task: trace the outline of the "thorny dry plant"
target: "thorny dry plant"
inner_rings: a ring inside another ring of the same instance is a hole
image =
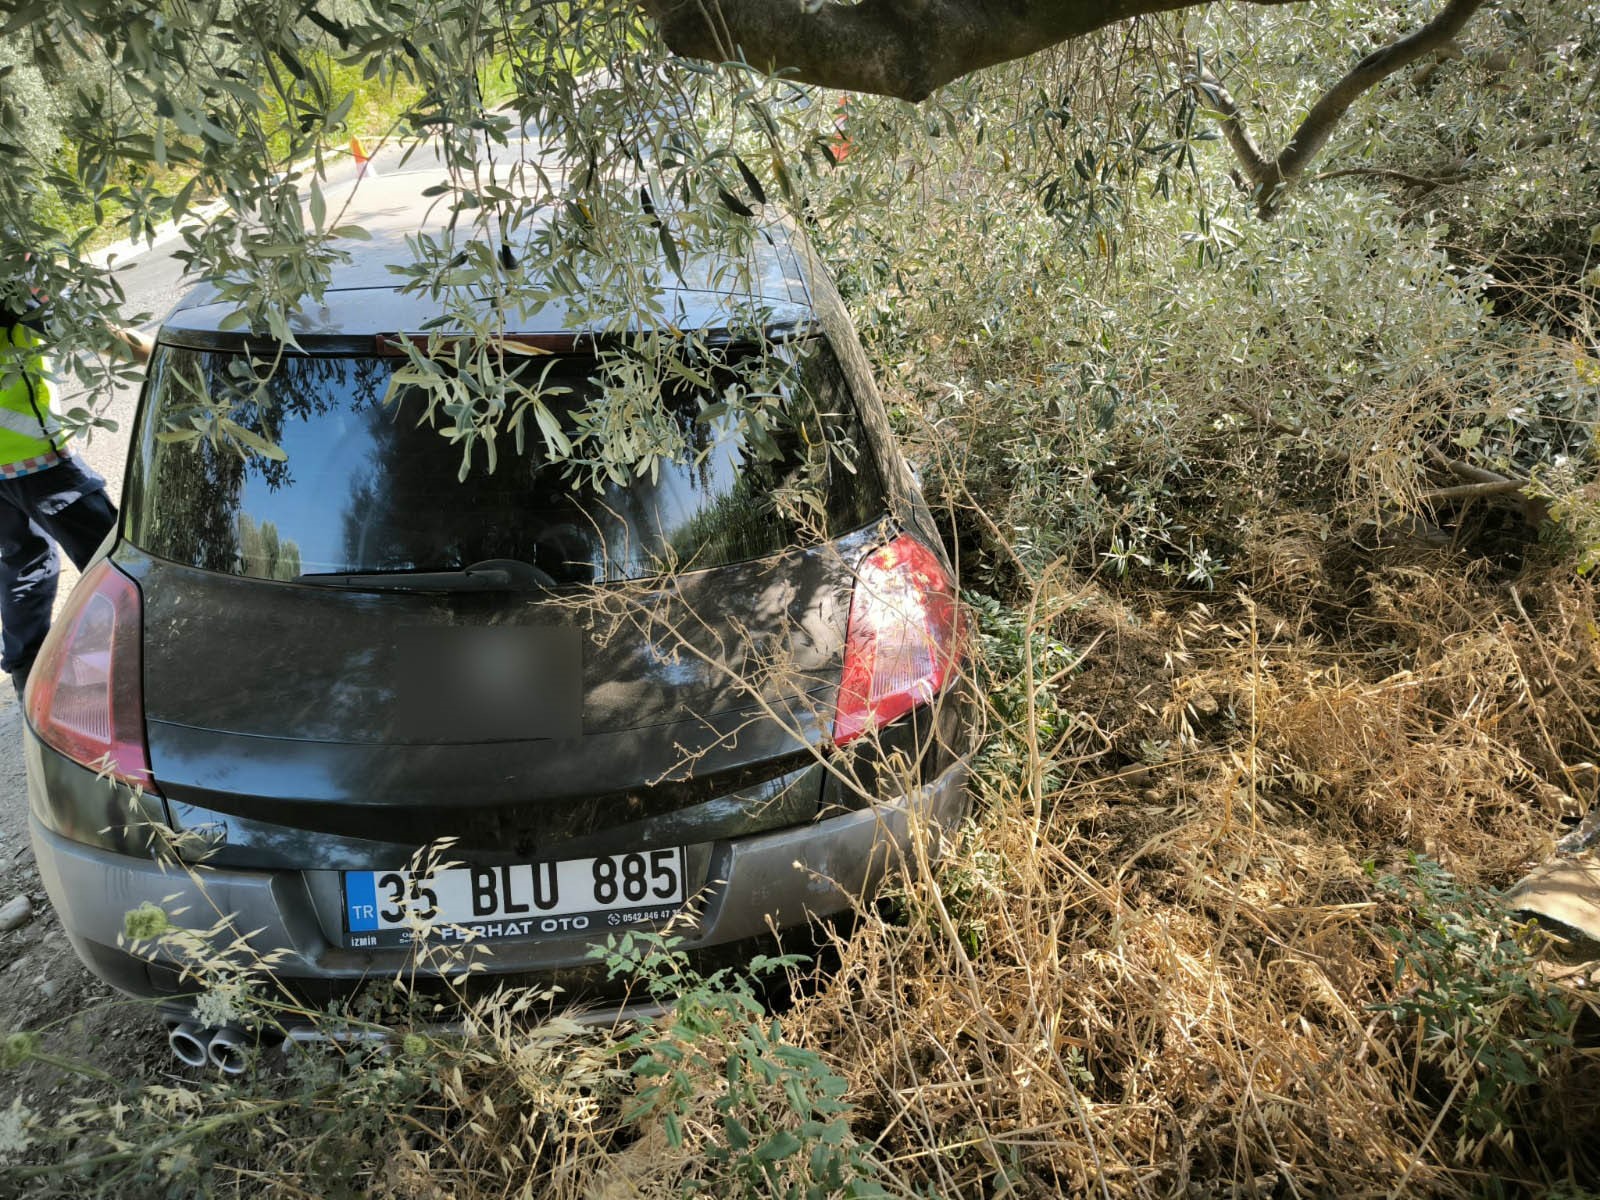
[[[1490,1179],[1591,1179],[1596,1165],[1568,1134],[1597,1114],[1593,1050],[1564,1051],[1558,1030],[1509,1123],[1487,1135],[1464,1127],[1458,1079],[1443,1075],[1429,1029],[1397,1026],[1384,1008],[1420,985],[1395,973],[1395,947],[1382,931],[1415,918],[1373,875],[1404,872],[1408,852],[1443,862],[1463,888],[1506,884],[1548,851],[1559,820],[1592,806],[1597,783],[1588,718],[1600,688],[1600,645],[1593,585],[1555,574],[1506,585],[1481,567],[1465,579],[1399,552],[1346,563],[1291,526],[1284,536],[1257,545],[1249,594],[1209,597],[1117,592],[1061,571],[1035,583],[1033,641],[1088,648],[1081,669],[1030,696],[1012,715],[1043,724],[1042,708],[1061,718],[1053,744],[1008,730],[1018,754],[985,775],[977,825],[937,890],[917,884],[894,921],[873,915],[840,949],[839,975],[791,1017],[798,1035],[842,1063],[888,1160],[949,1194],[976,1194],[1004,1179],[1020,1194],[1176,1195],[1221,1185],[1230,1194],[1455,1194],[1479,1191]],[[1060,785],[1030,796],[1054,760],[1072,763]],[[1593,1002],[1540,979],[1576,1010]],[[926,914],[949,910],[960,937]],[[989,666],[1015,666],[1014,650]]]
[[[1374,554],[1295,530],[1253,543],[1248,594],[1203,596],[1116,588],[1060,568],[1035,581],[1016,621],[984,611],[976,669],[993,729],[979,764],[975,817],[959,844],[829,936],[829,970],[795,978],[794,999],[747,1061],[736,1049],[769,1023],[725,979],[709,984],[667,956],[652,959],[658,980],[692,998],[643,1042],[550,1017],[547,999],[525,992],[473,1000],[454,1036],[405,1034],[405,1016],[374,1012],[402,1035],[388,1057],[358,1049],[236,1086],[184,1084],[147,1094],[123,1122],[203,1135],[161,1161],[174,1181],[205,1165],[211,1185],[238,1194],[319,1195],[334,1181],[386,1196],[667,1196],[736,1186],[727,1163],[731,1066],[804,1055],[801,1080],[838,1079],[857,1185],[941,1194],[1160,1196],[1191,1194],[1474,1194],[1494,1179],[1550,1183],[1593,1176],[1591,1150],[1578,1133],[1600,1115],[1594,1052],[1550,1036],[1496,1129],[1468,1123],[1463,1098],[1490,1067],[1449,1051],[1472,1031],[1395,1019],[1396,1006],[1429,994],[1414,973],[1396,974],[1395,931],[1442,904],[1440,895],[1378,885],[1417,853],[1448,868],[1461,892],[1508,883],[1600,789],[1587,713],[1600,697],[1600,638],[1594,586],[1559,575],[1499,579],[1483,564],[1446,573],[1419,552],[1392,547]],[[795,1110],[785,1080],[738,1109],[741,1121],[816,1138],[841,1126]],[[679,1109],[646,1109],[635,1065],[670,1046],[691,1061]],[[1571,976],[1532,972],[1518,984],[1577,1013],[1591,1004]],[[1474,1018],[1504,1040],[1541,1027],[1493,994]],[[78,1146],[128,1144],[88,1105],[67,1124]],[[1460,972],[1487,929],[1450,943]],[[25,1181],[42,1195],[79,1184],[45,1173]]]

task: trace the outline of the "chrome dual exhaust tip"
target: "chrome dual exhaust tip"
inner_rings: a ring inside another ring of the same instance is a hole
[[[208,1033],[192,1023],[184,1022],[173,1026],[169,1029],[168,1036],[169,1047],[180,1062],[189,1067],[196,1068],[205,1066],[209,1060],[207,1048],[210,1040]]]
[[[191,1022],[181,1022],[169,1027],[168,1038],[169,1046],[177,1059],[189,1068],[215,1067],[227,1076],[240,1076],[246,1072],[253,1040],[243,1031],[233,1027],[203,1028]]]

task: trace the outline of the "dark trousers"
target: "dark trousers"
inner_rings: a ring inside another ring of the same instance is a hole
[[[50,626],[59,572],[59,560],[53,538],[81,570],[116,523],[116,510],[106,494],[103,478],[70,456],[56,465],[18,479],[0,479],[0,668],[21,681],[30,669]]]

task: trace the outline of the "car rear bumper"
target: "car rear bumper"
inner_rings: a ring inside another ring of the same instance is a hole
[[[35,852],[45,887],[76,952],[97,975],[135,997],[171,998],[193,990],[166,949],[145,957],[125,949],[125,914],[148,903],[167,911],[174,925],[205,931],[222,921],[260,955],[278,954],[274,975],[310,1000],[350,991],[364,979],[411,975],[417,963],[413,950],[357,951],[338,945],[337,918],[338,873],[195,868],[110,852],[64,838],[29,815]],[[789,828],[711,843],[701,848],[706,866],[696,919],[679,929],[686,952],[712,951],[845,911],[876,888],[888,870],[915,859],[918,846],[936,850],[935,829],[951,830],[965,810],[967,766],[959,761],[907,797]],[[594,939],[578,935],[474,945],[467,949],[489,979],[561,982],[571,994],[584,994],[600,974],[590,952]]]

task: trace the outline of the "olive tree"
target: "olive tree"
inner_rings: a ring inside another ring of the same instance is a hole
[[[325,193],[330,147],[344,144],[353,95],[337,81],[353,67],[374,85],[408,87],[416,98],[386,138],[442,157],[445,179],[432,191],[448,216],[443,232],[415,238],[403,287],[429,294],[469,337],[451,346],[451,371],[437,368],[437,347],[413,350],[413,378],[432,388],[443,430],[464,446],[463,462],[504,434],[542,436],[548,453],[595,478],[646,469],[656,457],[680,453],[657,391],[664,365],[708,352],[678,337],[658,298],[689,263],[710,261],[734,294],[765,208],[803,214],[810,175],[832,169],[833,109],[793,85],[815,84],[919,101],[950,79],[1133,19],[1193,6],[1178,0],[868,0],[855,4],[786,0],[621,0],[569,5],[533,0],[12,0],[3,6],[6,59],[47,82],[49,113],[18,67],[0,67],[0,247],[9,266],[0,288],[14,302],[31,286],[58,299],[51,313],[60,340],[92,349],[109,347],[102,319],[119,301],[114,281],[87,256],[101,225],[115,220],[137,238],[172,220],[182,233],[181,258],[236,308],[235,323],[290,346],[296,309],[318,299],[355,228]],[[1265,214],[1276,208],[1357,97],[1379,80],[1451,42],[1483,0],[1450,0],[1353,64],[1313,65],[1333,80],[1277,154],[1262,150],[1229,91],[1201,60],[1182,72],[1190,106],[1211,115],[1237,154],[1240,179]],[[635,331],[609,362],[610,379],[570,437],[551,422],[538,394],[505,371],[494,342],[510,309],[560,302],[591,328]],[[179,436],[236,440],[224,396]],[[746,422],[770,419],[759,380],[724,397]],[[75,360],[92,392],[119,368],[111,360]],[[45,118],[63,139],[60,151],[34,134]]]
[[[1196,6],[1188,0],[1012,0],[866,0],[857,4],[811,3],[799,9],[789,0],[645,0],[644,7],[658,20],[665,42],[677,53],[708,59],[739,57],[804,82],[921,101],[941,85],[981,68],[1026,56],[1130,18]],[[1258,194],[1263,212],[1270,212],[1284,188],[1299,179],[1351,104],[1363,93],[1398,70],[1451,43],[1481,6],[1484,0],[1447,0],[1432,18],[1398,39],[1368,52],[1333,82],[1275,156],[1258,148],[1235,101],[1215,77],[1201,70],[1191,82],[1213,102],[1251,190]],[[1251,0],[1276,6],[1289,0]]]

